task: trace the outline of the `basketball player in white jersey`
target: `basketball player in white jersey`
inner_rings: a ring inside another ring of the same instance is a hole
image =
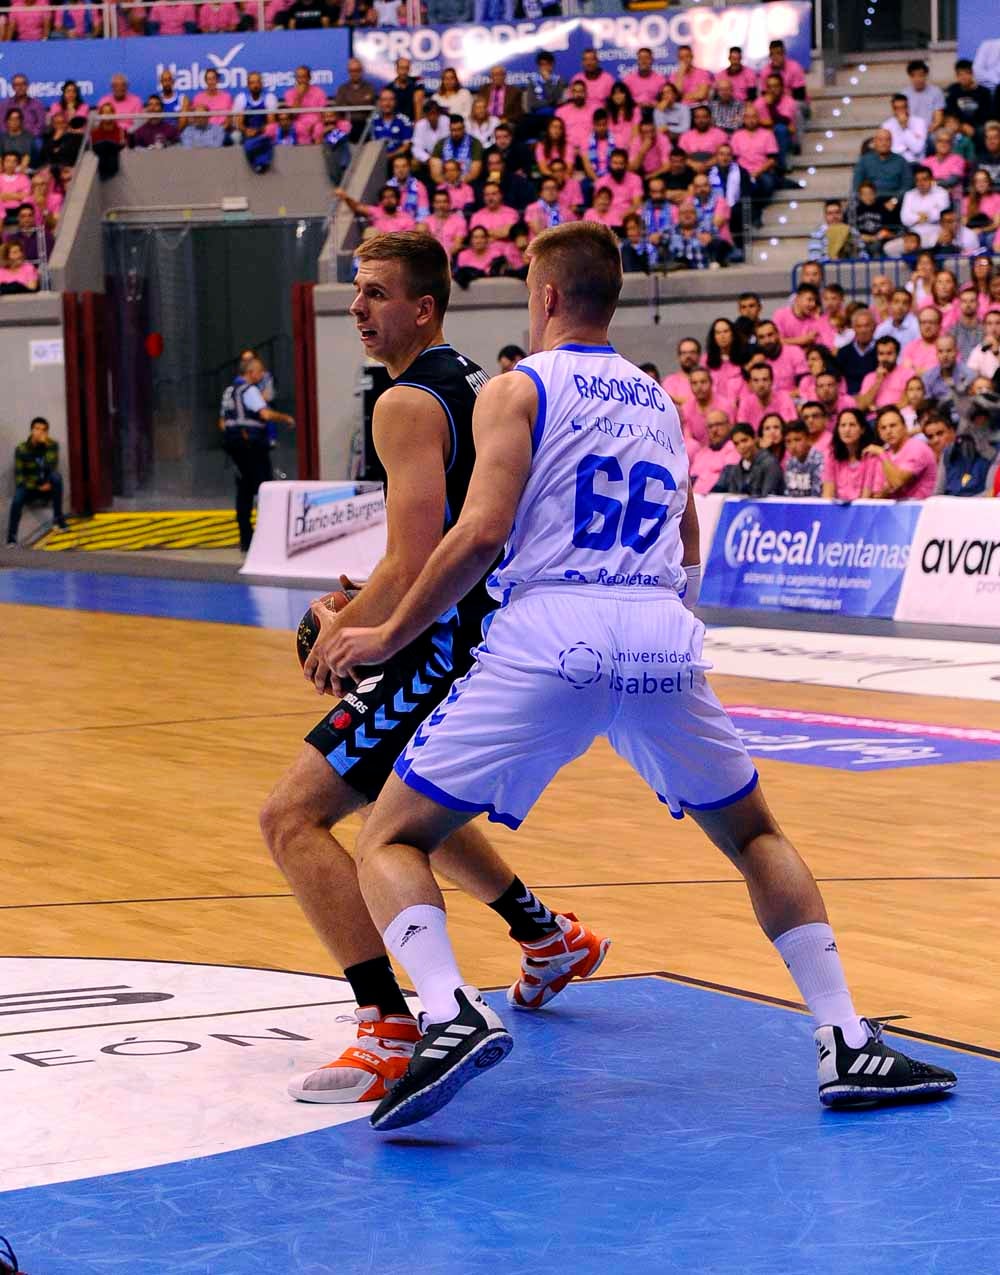
[[[506,540],[506,552],[488,585],[501,602],[471,670],[418,729],[377,801],[359,842],[361,889],[388,950],[406,968],[423,1003],[422,1036],[406,1071],[370,1118],[379,1130],[411,1124],[441,1108],[465,1082],[503,1060],[513,1043],[502,1021],[462,979],[448,939],[442,898],[428,864],[428,855],[441,840],[482,810],[517,826],[557,771],[603,734],[679,819],[687,812],[744,875],[757,920],[778,949],[816,1020],[820,1100],[826,1104],[856,1104],[948,1090],[957,1082],[953,1073],[908,1058],[882,1041],[880,1027],[855,1012],[821,896],[808,868],[782,833],[764,801],[752,761],[705,678],[702,625],[692,611],[700,579],[697,526],[682,434],[675,408],[653,380],[615,352],[607,337],[623,278],[614,235],[597,224],[575,223],[546,231],[531,244],[528,280],[532,354],[481,392],[474,413],[476,459],[465,507],[389,620],[374,629],[342,629],[327,654],[336,674],[389,659],[475,584]]]

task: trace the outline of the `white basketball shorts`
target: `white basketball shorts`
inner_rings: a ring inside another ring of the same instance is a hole
[[[604,734],[617,753],[632,765],[678,819],[685,811],[718,809],[747,795],[757,783],[757,773],[735,728],[706,681],[702,649],[704,626],[671,591],[573,585],[529,586],[495,614],[471,671],[456,683],[447,699],[423,722],[394,767],[406,784],[448,808],[486,814],[515,829],[558,771]]]

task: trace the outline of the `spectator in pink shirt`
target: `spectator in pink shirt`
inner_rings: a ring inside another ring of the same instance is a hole
[[[300,145],[309,144],[315,125],[321,118],[326,102],[326,96],[322,89],[311,84],[311,71],[308,66],[300,65],[295,72],[295,84],[285,92],[283,101],[292,110],[303,108],[313,108],[313,110],[301,115],[294,116],[297,140]]]
[[[879,463],[871,456],[866,456],[864,451],[876,443],[875,435],[864,414],[856,409],[848,408],[839,413],[831,445],[824,462],[822,498],[846,501],[870,498],[876,479]]]
[[[497,182],[487,181],[483,188],[484,207],[473,214],[469,224],[470,230],[478,226],[484,227],[492,241],[506,240],[512,227],[521,219],[517,210],[504,204],[501,185]]]
[[[796,144],[799,131],[798,120],[798,106],[782,84],[781,77],[775,74],[769,74],[766,79],[763,93],[756,99],[755,104],[762,125],[769,128],[774,132],[779,148],[782,169],[786,168],[789,151]]]
[[[730,143],[734,155],[738,164],[746,170],[751,180],[750,187],[754,225],[759,227],[763,210],[772,197],[775,187],[779,148],[773,131],[761,125],[759,113],[751,102],[745,109],[743,127],[733,134]]]
[[[52,11],[40,7],[39,0],[14,0],[11,9],[11,21],[12,29],[18,41],[35,41],[47,39],[52,26]]]
[[[566,162],[554,159],[551,164],[551,175],[556,183],[558,191],[558,202],[565,222],[579,220],[582,215],[585,204],[585,200],[580,182],[571,176]]]
[[[582,81],[578,80],[570,84],[569,100],[557,108],[556,116],[564,121],[568,141],[578,151],[583,149],[588,143],[593,126],[593,110],[587,105],[586,88]]]
[[[198,10],[198,22],[199,30],[204,33],[212,33],[231,32],[236,30],[240,20],[240,13],[235,4],[227,0],[219,2],[201,3]]]
[[[368,228],[376,233],[384,233],[415,229],[416,222],[413,216],[399,209],[399,192],[396,187],[387,184],[380,189],[378,206],[365,205],[354,199],[341,188],[336,188],[332,194],[347,205],[356,216],[364,217],[368,223]]]
[[[585,212],[583,220],[597,222],[612,229],[617,226],[612,209],[612,193],[606,186],[596,190],[593,197],[593,206]]]
[[[740,456],[730,438],[732,423],[725,411],[716,409],[708,412],[706,419],[706,428],[708,436],[708,444],[697,451],[690,459],[689,474],[696,494],[710,494],[727,465],[739,464]]]
[[[790,395],[784,391],[775,389],[774,376],[772,365],[763,359],[748,364],[748,382],[741,391],[737,403],[736,414],[737,420],[751,425],[755,431],[766,414],[774,411],[785,421],[793,419],[798,415]]]
[[[919,337],[909,342],[903,347],[899,364],[909,372],[920,375],[938,365],[937,340],[942,328],[942,316],[940,310],[931,304],[920,309],[918,316]]]
[[[800,382],[799,389],[803,401],[817,401],[822,406],[830,422],[834,421],[842,410],[855,406],[855,400],[847,391],[838,367],[835,363],[832,368],[819,372],[815,378],[815,386],[807,390],[806,383],[812,377],[806,377]]]
[[[142,101],[136,94],[129,92],[129,83],[125,74],[117,73],[111,77],[110,84],[111,92],[100,99],[98,106],[110,105],[116,116],[127,115],[133,118],[121,120],[122,126],[128,132],[133,131],[142,121],[135,117],[144,110]]]
[[[560,116],[553,116],[547,123],[544,135],[536,144],[534,151],[536,164],[542,176],[552,175],[551,163],[554,159],[563,160],[571,170],[576,162],[576,149],[568,139],[565,121]]]
[[[432,209],[430,215],[420,222],[420,228],[433,236],[442,246],[451,259],[464,244],[467,232],[465,219],[463,215],[452,210],[447,192],[439,190],[434,192],[432,199]]]
[[[735,402],[744,384],[743,367],[747,357],[744,338],[727,317],[714,320],[709,331],[702,363],[710,372],[717,395]]]
[[[194,109],[209,113],[209,123],[221,125],[228,130],[231,126],[230,119],[233,104],[231,94],[219,88],[219,77],[217,69],[211,68],[204,72],[204,88],[197,93],[192,101]]]
[[[922,161],[925,166],[930,169],[936,183],[948,191],[953,190],[964,182],[967,169],[967,161],[955,152],[952,145],[952,135],[945,130],[939,129],[934,135],[934,153]]]
[[[504,258],[503,248],[491,242],[484,228],[478,227],[470,231],[469,246],[459,252],[457,257],[455,278],[460,286],[467,287],[471,279],[489,277],[494,261],[498,258]]]
[[[977,169],[972,176],[969,193],[965,198],[962,205],[962,218],[966,226],[980,236],[981,247],[991,247],[995,235],[1000,228],[1000,193],[994,192],[991,174],[986,169]]]
[[[637,51],[637,70],[624,77],[623,82],[629,90],[638,107],[654,107],[667,78],[657,72],[653,65],[653,54],[651,48],[643,47]]]
[[[796,101],[808,101],[804,68],[796,61],[788,57],[783,40],[777,39],[769,43],[769,59],[761,69],[758,79],[758,90],[763,93],[768,75],[775,74],[780,76],[787,91]]]
[[[681,95],[681,101],[689,105],[707,100],[712,84],[712,75],[708,70],[694,66],[692,46],[684,44],[678,47],[678,64],[669,79],[674,83]]]
[[[756,327],[757,349],[767,360],[773,369],[775,389],[793,395],[797,394],[798,382],[807,370],[805,359],[802,349],[793,345],[786,345],[782,340],[778,329],[772,320],[765,320],[759,322]]]
[[[661,382],[662,387],[673,401],[680,413],[688,402],[693,396],[689,379],[691,372],[698,366],[701,355],[701,345],[695,338],[685,337],[678,342],[677,351],[678,371],[667,375]]]
[[[774,311],[773,321],[785,344],[797,346],[803,349],[813,345],[821,345],[831,350],[836,348],[836,333],[830,323],[820,311],[820,292],[813,284],[799,284],[791,305]]]
[[[25,260],[23,250],[18,243],[9,243],[0,257],[0,295],[6,295],[37,291],[39,286],[38,273],[36,267]]]
[[[619,147],[627,150],[635,137],[642,117],[641,109],[636,105],[630,91],[623,82],[619,81],[613,84],[607,103],[607,110],[609,126],[609,132],[615,147]]]
[[[608,174],[598,182],[594,190],[606,187],[612,193],[612,212],[616,219],[615,224],[620,225],[628,213],[636,211],[642,201],[644,191],[642,179],[635,173],[628,171],[628,156],[625,150],[617,148],[611,154]]]
[[[539,188],[539,199],[525,208],[524,219],[533,238],[547,229],[563,224],[566,220],[560,207],[558,185],[553,177],[542,178]]]
[[[933,495],[937,471],[937,458],[922,436],[909,436],[904,418],[896,406],[886,406],[877,415],[877,432],[882,444],[871,444],[865,448],[864,456],[873,458],[879,466],[874,482],[873,496],[896,500],[921,500]]]
[[[0,163],[0,206],[2,206],[5,221],[12,224],[16,221],[17,209],[31,193],[31,184],[27,175],[19,171],[19,163],[18,156],[12,152],[4,154]]]
[[[672,147],[666,135],[657,131],[655,125],[651,121],[640,123],[637,135],[629,149],[629,168],[631,172],[637,173],[646,181],[654,177],[662,176],[669,170]]]
[[[730,415],[734,404],[729,398],[720,397],[716,392],[708,368],[696,367],[690,372],[689,381],[691,397],[687,399],[680,413],[686,443],[690,457],[701,447],[708,445],[707,414],[715,409]]]
[[[457,159],[448,159],[443,162],[443,180],[436,188],[444,191],[448,196],[453,210],[462,213],[475,202],[475,193],[473,187],[467,182],[463,181],[461,166]]]
[[[729,50],[729,60],[726,68],[721,72],[721,76],[725,77],[731,82],[734,96],[738,101],[744,102],[748,100],[749,93],[757,89],[757,75],[753,70],[745,66],[742,61],[742,49],[738,46],[732,46]]]
[[[829,425],[829,418],[822,404],[814,400],[802,402],[798,414],[799,418],[806,427],[810,442],[810,446],[816,449],[825,457],[830,451],[833,433]]]
[[[678,144],[686,153],[690,162],[700,171],[710,166],[719,146],[728,142],[728,136],[722,129],[712,125],[711,111],[707,105],[699,105],[691,108],[692,127],[681,135]]]
[[[857,405],[862,411],[869,412],[874,408],[897,407],[903,402],[906,382],[911,372],[898,365],[900,346],[896,338],[886,335],[879,338],[876,343],[877,366],[875,370],[864,377],[860,390],[856,397]]]
[[[194,4],[178,3],[162,3],[154,5],[148,12],[149,19],[155,26],[159,35],[175,36],[194,32],[197,28],[197,14]]]
[[[615,80],[608,72],[601,70],[596,51],[588,48],[582,53],[581,70],[573,78],[573,82],[581,82],[585,85],[587,106],[591,112],[599,107],[604,106],[611,93]]]

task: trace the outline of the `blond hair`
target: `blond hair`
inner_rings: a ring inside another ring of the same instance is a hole
[[[428,295],[433,299],[439,318],[444,318],[450,299],[451,277],[448,255],[437,239],[424,231],[412,230],[377,234],[361,243],[354,253],[358,261],[398,261],[403,266],[408,285],[409,295],[415,299]]]
[[[527,251],[543,281],[552,279],[570,309],[587,322],[606,323],[610,321],[617,306],[623,280],[620,251],[616,237],[605,225],[593,222],[573,222],[545,230],[532,240]]]

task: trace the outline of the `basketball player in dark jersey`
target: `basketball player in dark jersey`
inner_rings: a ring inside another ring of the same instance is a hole
[[[474,461],[471,418],[477,392],[489,379],[480,367],[445,343],[442,326],[450,291],[448,256],[432,236],[417,231],[379,235],[361,245],[352,313],[366,354],[385,365],[394,380],[376,402],[372,437],[387,476],[387,548],[366,585],[337,616],[317,605],[320,632],[304,670],[320,692],[335,696],[339,702],[308,735],[301,752],[268,799],[260,818],[264,838],[311,924],[343,970],[357,999],[358,1042],[327,1066],[291,1081],[289,1094],[303,1101],[338,1103],[380,1100],[405,1070],[420,1033],[395,978],[381,938],[363,903],[353,860],[331,834],[332,825],[376,799],[397,758],[423,722],[452,692],[453,684],[469,670],[484,621],[494,605],[482,584],[384,667],[368,670],[354,688],[342,687],[324,655],[342,624],[376,626],[391,614],[462,509]],[[434,867],[503,917],[522,949],[522,973],[507,993],[511,1006],[538,1009],[575,978],[587,977],[599,967],[609,944],[568,914],[558,914],[536,898],[471,823],[434,852]]]

